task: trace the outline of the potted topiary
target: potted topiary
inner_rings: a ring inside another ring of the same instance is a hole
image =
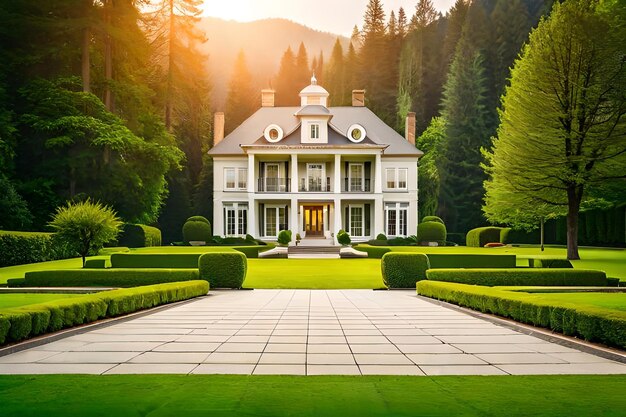
[[[284,247],[288,246],[292,239],[292,235],[291,231],[287,230],[281,230],[278,235],[278,242],[279,246],[283,246]]]
[[[205,246],[212,238],[212,234],[210,222],[205,218],[201,216],[191,216],[185,223],[182,230],[183,234],[184,242],[192,246]]]
[[[301,239],[301,236],[298,232],[296,235],[296,239],[295,241],[297,247],[299,243],[300,243]]]
[[[349,235],[346,231],[342,230],[338,230],[340,231],[337,234],[337,241],[340,245],[345,246],[346,246],[350,245],[351,241],[351,239]]]

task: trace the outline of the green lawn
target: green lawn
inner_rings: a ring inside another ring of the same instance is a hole
[[[380,267],[380,260],[376,259],[249,259],[247,276],[243,287],[252,288],[277,288],[330,289],[384,288]]]
[[[0,284],[5,284],[9,278],[23,278],[26,272],[43,270],[74,269],[82,268],[82,258],[73,258],[62,260],[45,262],[13,266],[0,268]]]
[[[47,376],[0,376],[0,402],[3,416],[79,416],[83,417],[166,416],[209,416],[214,417],[257,416],[340,417],[405,416],[509,416],[623,416],[626,408],[626,397],[622,393],[626,382],[625,376],[512,376],[490,377],[405,377],[383,376],[359,377],[340,376],[304,377],[282,376],[246,376],[122,375],[116,376],[51,375]]]
[[[289,259],[249,259],[248,277],[244,285],[248,287],[267,288],[378,288],[383,286],[380,271],[380,260],[372,259],[361,260],[357,259],[340,260],[336,259]],[[603,270],[611,277],[616,277],[626,281],[626,250],[597,248],[589,249],[580,249],[582,260],[572,262],[576,268],[596,269]],[[567,251],[563,248],[548,247],[543,253],[538,247],[472,248],[460,246],[456,247],[391,247],[395,251],[414,251],[424,253],[461,253],[535,255],[565,257]],[[10,278],[23,278],[26,271],[53,269],[72,269],[81,267],[81,259],[72,259],[0,268],[0,284],[5,283]],[[183,247],[168,246],[162,247],[133,249],[132,252],[143,253],[193,253],[223,250],[223,247]],[[518,265],[528,264],[525,259],[518,259]]]
[[[44,302],[66,298],[71,298],[80,296],[83,294],[66,294],[32,293],[4,294],[4,293],[0,295],[0,309],[17,307],[25,305],[36,304]]]

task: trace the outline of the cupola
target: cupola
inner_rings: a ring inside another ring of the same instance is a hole
[[[328,100],[329,94],[327,90],[317,84],[317,80],[314,73],[311,79],[311,84],[303,89],[300,93],[301,101],[301,106],[314,105],[321,105],[328,108]]]

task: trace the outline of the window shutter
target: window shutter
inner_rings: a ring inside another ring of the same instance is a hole
[[[349,206],[346,206],[345,209],[344,226],[343,230],[344,230],[349,233],[350,233],[349,220]]]
[[[370,223],[371,219],[371,215],[370,211],[371,209],[371,205],[369,204],[365,204],[364,207],[364,214],[365,232],[365,236],[370,236],[371,234],[371,225]]]

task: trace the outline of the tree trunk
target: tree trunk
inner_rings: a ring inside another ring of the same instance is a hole
[[[106,0],[104,6],[105,37],[104,66],[105,85],[104,98],[104,103],[105,107],[109,112],[113,112],[113,98],[111,89],[112,75],[113,70],[112,67],[112,40],[110,34],[109,34],[111,22],[111,14],[112,0]],[[110,160],[110,149],[106,144],[103,151],[103,160],[105,165],[108,165]]]
[[[543,252],[545,248],[544,246],[545,238],[545,221],[543,217],[541,219],[541,251]]]
[[[172,121],[171,122],[172,104],[173,73],[174,60],[173,57],[173,46],[175,35],[175,23],[174,4],[174,0],[169,0],[169,22],[168,65],[167,81],[165,103],[165,126],[168,131],[171,131]]]
[[[104,70],[105,82],[104,103],[107,110],[112,112],[112,94],[110,84],[112,80],[112,42],[110,34],[109,34],[111,22],[111,4],[112,0],[106,0],[104,5],[105,43]]]
[[[567,256],[569,260],[576,260],[580,259],[578,248],[578,225],[580,205],[582,198],[582,187],[573,185],[568,187],[567,191],[568,199],[567,230]]]
[[[90,44],[90,29],[87,27],[83,29],[82,52],[82,60],[81,62],[82,70],[83,92],[90,92],[90,54],[89,50]]]

